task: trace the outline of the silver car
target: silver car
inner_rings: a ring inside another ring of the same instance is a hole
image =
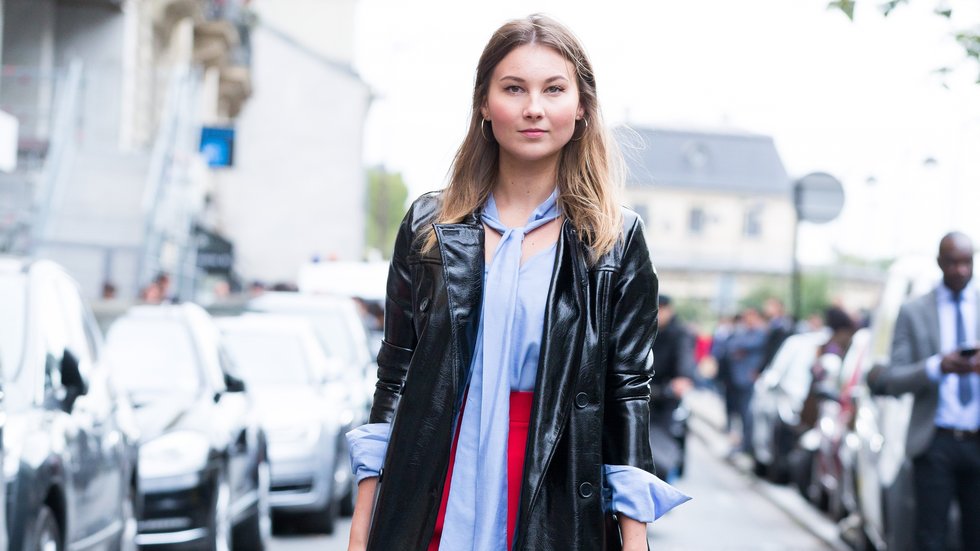
[[[366,422],[370,408],[377,379],[377,364],[371,355],[365,328],[353,299],[339,296],[283,292],[268,292],[248,302],[247,311],[284,314],[303,317],[310,321],[318,340],[329,357],[338,358],[344,363],[343,376],[352,390],[353,399],[360,401],[359,419],[355,420],[355,426]]]
[[[343,363],[339,358],[328,358],[319,344],[310,322],[303,318],[253,313],[237,317],[219,318],[218,323],[225,346],[253,394],[267,438],[271,470],[270,504],[275,512],[302,513],[315,530],[331,533],[340,508],[348,509],[352,506],[343,500],[351,499],[353,482],[348,465],[345,435],[355,419],[349,388],[342,377]]]
[[[810,369],[817,357],[818,348],[829,338],[827,332],[819,331],[790,336],[783,342],[772,361],[755,382],[754,393],[750,408],[753,427],[753,439],[751,449],[756,475],[765,476],[775,482],[786,482],[790,474],[789,454],[796,446],[799,435],[800,414],[809,389],[812,377]]]

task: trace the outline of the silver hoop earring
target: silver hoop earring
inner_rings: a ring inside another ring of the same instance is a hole
[[[577,139],[572,137],[571,141],[581,141],[588,128],[589,124],[587,118],[582,118],[584,119],[579,119],[584,122],[585,126],[580,135]]]
[[[487,119],[482,119],[481,117],[481,122],[480,126],[481,130],[481,135],[484,139],[485,141],[489,142],[493,141],[491,139],[487,137],[485,130],[485,124],[487,121]],[[492,122],[491,120],[491,124],[492,126]]]

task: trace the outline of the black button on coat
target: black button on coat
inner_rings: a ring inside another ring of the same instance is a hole
[[[654,472],[648,433],[652,345],[656,332],[658,282],[637,214],[624,209],[624,238],[615,249],[589,267],[575,231],[566,219],[561,228],[551,286],[545,309],[544,335],[533,401],[514,550],[593,551],[618,548],[618,532],[603,514],[600,491],[603,464],[628,465]],[[484,262],[484,229],[475,213],[459,224],[435,224],[438,245],[423,254],[422,245],[439,209],[440,193],[425,194],[412,205],[399,230],[388,279],[384,340],[378,356],[378,380],[370,422],[393,422],[367,549],[371,551],[424,551],[432,537],[448,467],[454,421],[461,405],[472,361],[482,305]]]

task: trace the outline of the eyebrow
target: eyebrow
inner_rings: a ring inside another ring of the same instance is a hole
[[[520,83],[525,83],[526,80],[517,76],[505,75],[498,80],[500,81],[511,80]],[[549,83],[560,80],[567,81],[569,80],[563,75],[555,75],[545,80],[545,83]]]

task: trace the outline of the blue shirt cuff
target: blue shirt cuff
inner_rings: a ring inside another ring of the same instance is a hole
[[[626,465],[604,465],[604,486],[603,490],[606,508],[640,522],[651,523],[675,507],[691,499],[691,498],[647,471]]]
[[[941,381],[942,377],[940,366],[942,358],[941,355],[937,354],[930,357],[925,360],[925,366],[926,372],[931,381],[937,382]]]
[[[351,468],[357,483],[366,478],[379,476],[383,464],[390,433],[391,423],[374,423],[360,426],[346,433],[346,437],[350,454]]]

